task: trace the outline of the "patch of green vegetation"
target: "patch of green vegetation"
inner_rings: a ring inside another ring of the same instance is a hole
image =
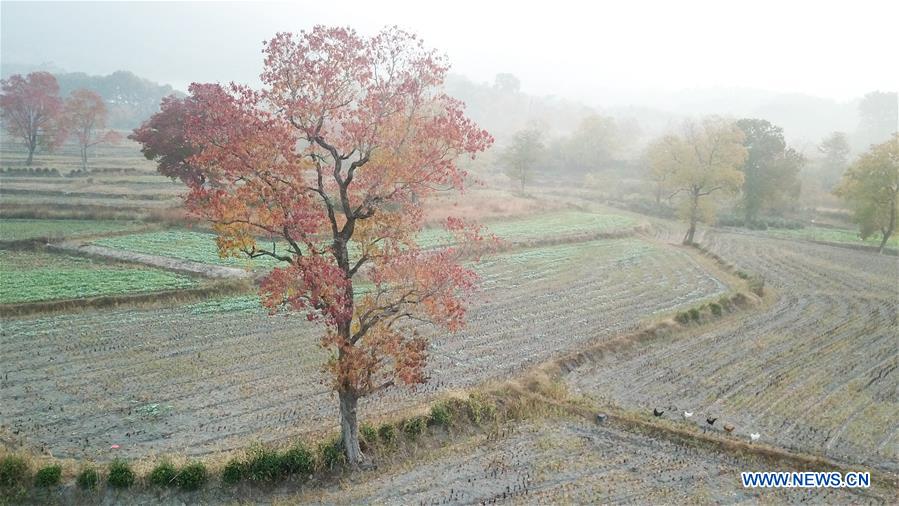
[[[452,414],[446,402],[438,402],[432,406],[429,420],[431,424],[445,427],[449,426],[452,421]]]
[[[196,283],[190,277],[151,268],[140,268],[95,262],[84,258],[30,251],[16,251],[0,250],[0,303],[19,303],[148,292],[189,287]]]
[[[206,466],[201,462],[193,462],[181,468],[178,472],[175,478],[175,483],[181,490],[190,491],[197,490],[205,484],[208,478]]]
[[[107,479],[107,483],[114,488],[129,488],[135,483],[135,474],[128,463],[120,459],[115,459],[109,466],[109,473]]]
[[[76,479],[76,482],[79,488],[83,490],[94,490],[98,487],[100,479],[98,471],[92,467],[84,467],[79,473]]]
[[[22,457],[15,455],[5,455],[0,461],[0,488],[8,489],[25,486],[28,476],[29,469],[27,463]]]
[[[485,422],[493,422],[496,418],[497,413],[496,406],[492,401],[481,395],[476,393],[471,393],[467,401],[468,411],[469,417],[472,422],[479,425]]]
[[[60,484],[62,467],[58,464],[44,467],[37,472],[35,476],[35,485],[38,487],[51,487]]]
[[[282,473],[286,475],[298,474],[305,476],[311,475],[315,468],[314,454],[301,442],[296,442],[281,454],[281,463]]]
[[[385,423],[379,427],[378,431],[378,435],[381,441],[386,445],[392,445],[396,440],[396,428],[393,424]]]
[[[274,481],[280,477],[282,472],[280,456],[276,450],[263,445],[254,445],[248,450],[247,459],[244,468],[244,475],[248,480],[257,482],[270,481]]]
[[[183,230],[168,230],[124,235],[97,240],[92,244],[121,250],[185,260],[196,262],[236,267],[273,267],[279,263],[270,257],[262,257],[251,260],[245,257],[220,257],[216,241],[216,234]]]
[[[233,485],[238,483],[245,475],[246,466],[244,462],[238,458],[231,458],[226,464],[222,472],[222,481],[228,485]]]
[[[268,268],[276,266],[279,262],[269,257],[261,257],[253,260],[243,257],[220,257],[216,244],[216,234],[184,230],[167,230],[124,235],[95,240],[92,244],[121,250],[187,260],[197,262],[237,267]],[[531,241],[552,237],[609,232],[631,227],[636,223],[633,219],[624,216],[573,211],[563,211],[492,222],[486,225],[490,232],[507,241]],[[453,243],[453,236],[444,229],[424,229],[419,235],[417,241],[422,247],[434,247]],[[277,248],[287,252],[286,245],[278,243]]]
[[[859,236],[857,231],[845,229],[836,229],[817,227],[807,227],[800,229],[769,229],[768,233],[774,236],[807,240],[853,244],[879,246],[882,237],[879,233],[862,240]],[[899,248],[899,236],[894,235],[887,242],[887,247]]]
[[[154,467],[148,477],[148,481],[152,484],[161,487],[173,486],[177,471],[174,466],[168,461],[163,461]]]
[[[415,440],[424,433],[426,426],[426,419],[423,417],[414,417],[405,421],[403,425],[403,431],[409,439]]]
[[[320,443],[319,450],[320,461],[324,469],[333,470],[338,468],[346,464],[346,457],[342,440],[339,436],[335,436],[331,440]]]
[[[1,219],[0,224],[0,241],[13,241],[39,239],[59,240],[57,239],[125,231],[137,228],[139,224],[126,221],[98,220],[39,219]]]
[[[188,305],[185,308],[192,314],[209,314],[239,312],[261,312],[265,310],[261,304],[259,295],[253,294],[251,295],[244,295],[224,297],[205,301]]]

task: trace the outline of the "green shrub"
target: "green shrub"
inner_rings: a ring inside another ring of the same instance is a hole
[[[424,431],[426,427],[426,419],[422,417],[417,417],[406,420],[403,424],[403,431],[407,437],[414,440],[418,438]]]
[[[483,422],[496,420],[496,406],[491,402],[479,394],[471,393],[467,402],[470,420],[476,424],[480,424]]]
[[[366,423],[361,425],[360,430],[360,434],[365,442],[368,446],[372,446],[376,444],[378,440],[378,431],[371,425]]]
[[[84,467],[79,473],[76,479],[76,482],[79,488],[83,490],[94,490],[99,486],[100,478],[98,471],[92,467]]]
[[[709,308],[710,308],[712,314],[716,316],[720,316],[722,313],[722,306],[719,304],[714,302],[709,304]]]
[[[60,483],[61,475],[61,465],[51,465],[43,468],[38,471],[35,476],[35,485],[39,487],[49,487],[58,485]]]
[[[430,422],[435,425],[446,427],[449,426],[452,420],[452,415],[446,402],[441,402],[432,406],[430,414]]]
[[[332,470],[346,464],[346,457],[343,442],[341,436],[336,436],[331,441],[322,443],[319,447],[320,461],[324,469]]]
[[[686,324],[689,323],[690,317],[689,313],[685,312],[680,312],[676,314],[675,319],[678,323],[682,324]]]
[[[378,431],[378,435],[380,439],[384,444],[388,445],[392,445],[396,440],[396,427],[389,423],[385,423],[379,427]]]
[[[239,482],[244,477],[246,465],[239,458],[233,458],[227,462],[222,472],[222,481],[228,485],[233,485]]]
[[[695,308],[691,308],[688,312],[689,312],[689,316],[691,320],[695,321],[699,321],[700,317],[700,312],[699,310]]]
[[[180,469],[176,477],[176,483],[179,488],[186,491],[190,491],[197,490],[203,486],[207,480],[207,471],[205,465],[201,462],[193,462]]]
[[[153,485],[164,487],[174,485],[174,482],[177,472],[174,466],[169,461],[163,461],[154,467],[148,477],[149,482]]]
[[[5,455],[0,462],[0,487],[4,488],[25,487],[28,477],[28,466],[23,458],[15,455]]]
[[[263,445],[254,445],[248,452],[248,456],[244,471],[245,471],[245,476],[248,480],[257,482],[266,481],[274,481],[282,476],[281,459],[279,454],[274,450]]]
[[[745,280],[749,279],[749,275],[743,271],[737,271],[737,273],[736,273],[738,277]]]
[[[109,473],[107,478],[107,482],[111,487],[118,488],[127,488],[133,485],[135,480],[135,474],[128,463],[120,459],[116,459],[109,465]]]
[[[311,451],[301,442],[297,442],[283,453],[281,457],[281,462],[282,472],[286,475],[293,474],[310,475],[314,470],[314,457]]]

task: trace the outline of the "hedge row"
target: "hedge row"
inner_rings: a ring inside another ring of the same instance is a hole
[[[317,472],[327,473],[344,469],[346,465],[343,443],[339,436],[333,436],[313,447],[301,441],[280,449],[260,444],[252,445],[244,454],[231,458],[220,471],[221,482],[230,487],[243,481],[253,483],[272,483],[292,477],[305,479]],[[494,422],[497,416],[496,406],[491,399],[472,393],[467,399],[448,399],[432,405],[429,414],[408,418],[394,423],[388,422],[376,427],[366,424],[360,426],[360,443],[364,453],[385,455],[396,449],[401,438],[413,443],[431,427],[449,428],[457,421],[479,425]],[[76,475],[75,484],[84,491],[96,491],[105,477],[106,486],[116,489],[128,489],[140,481],[150,486],[164,488],[172,487],[187,491],[198,490],[208,483],[211,477],[206,464],[200,461],[193,461],[179,468],[167,460],[161,460],[141,481],[128,461],[116,458],[104,470],[92,464],[84,464]],[[9,454],[0,458],[0,490],[4,495],[17,496],[27,493],[28,487],[45,488],[61,485],[62,467],[56,464],[45,466],[32,475],[27,461],[21,456]]]

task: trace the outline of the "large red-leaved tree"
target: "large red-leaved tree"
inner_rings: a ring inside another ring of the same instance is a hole
[[[4,128],[12,135],[21,139],[28,152],[26,164],[31,166],[35,151],[41,146],[52,148],[65,140],[58,123],[63,103],[59,95],[59,86],[55,77],[47,72],[33,72],[24,77],[18,74],[12,76],[7,80],[0,81],[2,92],[0,96],[0,112],[2,116]]]
[[[462,156],[472,156],[490,146],[493,138],[463,115],[463,105],[440,91],[448,68],[445,60],[409,33],[391,27],[368,39],[349,29],[320,27],[298,34],[280,33],[264,45],[263,91],[236,85],[193,84],[188,98],[176,107],[170,102],[159,115],[184,116],[184,132],[174,129],[163,136],[149,124],[133,138],[154,138],[191,155],[170,157],[170,172],[189,184],[188,209],[213,223],[221,254],[274,258],[282,263],[266,276],[259,287],[263,302],[272,311],[288,309],[325,324],[322,345],[333,353],[326,366],[339,399],[342,440],[350,464],[363,461],[358,438],[357,405],[358,399],[394,385],[414,385],[426,381],[427,339],[415,330],[422,321],[454,331],[464,323],[465,298],[477,279],[474,272],[460,263],[463,255],[479,251],[484,241],[479,228],[448,217],[446,227],[457,235],[456,247],[423,251],[414,241],[423,224],[423,208],[436,190],[462,190],[466,175],[456,162]],[[164,117],[156,117],[158,127],[167,124]]]

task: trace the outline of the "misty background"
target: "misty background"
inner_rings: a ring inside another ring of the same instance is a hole
[[[895,60],[895,23],[899,10],[893,2],[859,2],[851,9],[815,2],[748,2],[738,18],[721,2],[690,1],[684,2],[643,1],[590,5],[567,1],[530,5],[514,2],[456,2],[424,6],[418,2],[196,2],[192,3],[6,2],[0,2],[2,76],[48,69],[58,77],[62,94],[83,86],[98,90],[111,105],[111,125],[128,130],[154,112],[161,96],[186,91],[190,82],[241,82],[258,85],[262,42],[280,31],[301,31],[317,24],[346,25],[367,34],[394,23],[421,36],[427,45],[446,53],[453,67],[446,91],[467,103],[469,114],[503,142],[514,132],[531,125],[543,128],[549,136],[568,134],[593,112],[614,118],[627,141],[621,143],[619,157],[636,157],[647,140],[679,125],[684,118],[715,114],[734,117],[762,117],[783,128],[787,141],[804,155],[814,157],[818,142],[834,131],[847,133],[854,152],[883,137],[860,127],[860,106],[864,96],[872,91],[895,92],[899,87],[899,66],[886,63]],[[895,108],[889,98],[882,101],[884,132],[895,130]]]

